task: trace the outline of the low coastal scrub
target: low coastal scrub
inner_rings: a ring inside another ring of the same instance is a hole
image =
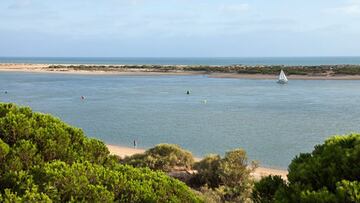
[[[283,69],[287,75],[297,75],[320,76],[350,75],[360,75],[360,65],[325,65],[303,66],[296,66],[274,65],[256,65],[252,66],[242,65],[218,66],[194,65],[52,65],[46,68],[49,70],[58,71],[74,70],[83,71],[105,71],[117,72],[136,71],[136,70],[144,72],[182,72],[186,71],[195,72],[218,73],[226,73],[249,74],[258,74],[275,75],[279,74],[280,70]]]
[[[173,144],[160,144],[146,151],[142,154],[137,154],[126,158],[121,161],[123,164],[127,164],[136,167],[148,167],[154,170],[160,170],[166,172],[170,172],[176,170],[190,170],[194,162],[194,159],[191,153],[187,151],[182,149],[178,146]]]
[[[288,181],[283,180],[280,176],[270,176],[262,178],[259,182],[255,182],[250,173],[256,168],[256,163],[249,163],[245,151],[238,149],[227,152],[223,158],[219,155],[209,155],[192,165],[191,170],[196,172],[188,174],[189,178],[185,181],[189,186],[202,193],[207,202],[252,202],[261,203],[284,202],[332,202],[336,203],[349,202],[360,202],[360,134],[354,134],[345,136],[336,136],[326,140],[324,144],[315,146],[315,150],[311,153],[303,153],[294,158],[289,167]],[[154,169],[169,172],[179,169],[179,165],[171,164],[171,157],[177,157],[181,160],[188,155],[185,151],[172,145],[160,145],[148,150],[144,155],[134,155],[123,160],[123,162],[128,162],[137,167],[142,167],[148,163],[150,163],[149,167],[153,167],[155,162],[159,162],[168,167],[155,167]],[[189,164],[184,167],[187,162],[180,164],[189,171]],[[156,152],[155,155],[149,156],[149,151]],[[158,156],[159,152],[166,152]]]
[[[0,104],[0,202],[132,202],[202,202],[202,199],[183,183],[166,175],[160,171],[156,172],[145,168],[134,168],[130,166],[120,164],[117,157],[109,155],[109,151],[104,143],[94,139],[87,138],[80,129],[74,128],[51,116],[32,112],[30,108],[18,107],[13,104]]]
[[[286,182],[279,176],[274,176],[270,175],[261,179],[260,181],[256,182],[255,182],[252,193],[252,198],[255,203],[269,203],[274,202],[274,198],[275,194],[280,188],[282,189],[286,187]]]
[[[258,165],[253,162],[249,163],[245,150],[240,149],[236,149],[226,153],[222,159],[219,155],[209,155],[194,165],[194,169],[198,171],[189,182],[189,185],[202,191],[206,194],[210,194],[221,202],[249,202],[250,198],[253,179],[250,175]]]
[[[160,144],[142,154],[138,154],[122,159],[121,163],[131,165],[135,167],[148,167],[155,170],[160,170],[166,172],[171,176],[174,176],[182,180],[196,190],[200,191],[205,197],[207,202],[245,202],[250,201],[251,191],[253,180],[250,174],[253,172],[256,167],[256,163],[249,163],[245,150],[238,149],[227,152],[223,158],[218,155],[210,155],[206,157],[198,162],[194,163],[194,159],[190,152],[187,151],[180,148],[176,145],[166,144]],[[173,173],[181,171],[183,172],[178,177],[179,173]]]

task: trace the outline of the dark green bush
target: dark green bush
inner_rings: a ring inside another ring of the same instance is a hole
[[[235,149],[237,150],[230,151],[225,154],[224,158],[222,158],[218,155],[211,155],[206,157],[202,160],[194,165],[194,168],[199,172],[191,179],[189,184],[202,190],[205,188],[205,191],[210,194],[210,193],[215,194],[220,197],[223,202],[241,202],[248,201],[250,197],[251,189],[253,182],[250,173],[255,169],[256,165],[252,163],[249,164],[245,151],[241,149]]]
[[[82,130],[72,127],[49,115],[34,113],[28,107],[19,108],[13,104],[0,104],[0,138],[12,148],[11,156],[15,153],[15,149],[22,153],[22,167],[26,167],[27,162],[31,162],[40,157],[41,162],[47,162],[53,160],[60,160],[69,163],[79,160],[89,161],[93,163],[103,164],[107,159],[109,152],[104,143],[98,141],[93,139],[86,138]],[[21,152],[24,148],[29,158],[25,160],[25,152]],[[16,159],[20,156],[16,156],[12,158]]]
[[[290,183],[297,183],[301,185],[306,189],[313,190],[319,190],[325,187],[333,193],[336,189],[336,183],[343,180],[356,181],[360,180],[360,134],[353,134],[348,136],[336,136],[326,140],[324,144],[316,146],[314,151],[312,153],[302,154],[294,159],[289,166],[289,170],[288,179]]]
[[[281,188],[287,187],[285,181],[280,177],[282,176],[268,176],[263,178],[260,181],[255,183],[252,192],[252,198],[255,203],[270,203],[274,201],[276,191],[277,191]]]
[[[347,136],[336,136],[326,140],[324,144],[316,146],[312,153],[303,153],[296,157],[289,166],[288,183],[287,185],[279,187],[275,193],[274,201],[268,198],[268,193],[258,193],[259,199],[267,199],[271,202],[360,202],[360,134],[352,134]],[[256,186],[254,192],[259,191]],[[265,179],[260,182],[269,181]],[[273,179],[269,182],[273,184]],[[273,194],[273,189],[270,193]]]
[[[130,166],[120,165],[116,157],[110,156],[106,145],[100,141],[87,138],[80,129],[74,128],[51,116],[32,112],[30,108],[20,108],[13,104],[0,104],[0,202],[110,202],[114,201],[121,202],[203,202],[198,196],[182,182],[169,177],[161,172],[155,172],[148,169],[136,169]]]
[[[194,169],[198,172],[195,177],[191,179],[191,183],[189,183],[195,187],[201,187],[205,185],[211,188],[215,188],[220,186],[222,184],[219,172],[221,157],[218,155],[208,155],[200,161],[195,163],[194,165]]]
[[[179,146],[171,144],[160,144],[150,149],[141,154],[137,154],[130,157],[126,157],[126,158],[122,160],[122,163],[134,166],[135,167],[148,167],[154,170],[161,170],[167,172],[177,170],[182,170],[191,169],[194,162],[194,159],[191,153],[187,151],[180,148]]]

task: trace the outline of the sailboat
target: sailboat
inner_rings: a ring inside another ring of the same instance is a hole
[[[280,84],[285,84],[289,81],[288,80],[283,70],[281,70],[278,81],[276,81]]]

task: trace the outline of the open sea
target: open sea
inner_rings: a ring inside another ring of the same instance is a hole
[[[157,65],[236,65],[240,64],[245,65],[324,65],[347,64],[360,64],[360,57],[200,57],[167,57],[163,58],[151,57],[0,57],[0,63],[16,63],[49,64],[115,64],[138,65],[150,64]]]
[[[320,80],[291,80],[288,85],[279,85],[273,80],[230,79],[212,78],[205,76],[141,76],[52,74],[5,72],[0,72],[0,102],[11,102],[32,107],[36,111],[53,114],[68,123],[83,129],[87,135],[115,145],[130,146],[135,138],[140,148],[147,148],[159,143],[175,143],[191,151],[197,156],[203,156],[210,153],[221,153],[236,148],[244,148],[252,160],[258,160],[262,165],[282,168],[286,168],[294,156],[302,152],[310,152],[316,144],[322,143],[330,135],[360,132],[360,81]],[[184,94],[188,90],[192,91],[190,95]],[[80,96],[85,96],[86,100],[81,100]]]

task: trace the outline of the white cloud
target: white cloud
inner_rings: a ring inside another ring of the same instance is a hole
[[[339,10],[345,12],[343,13],[352,14],[360,14],[360,5],[356,4],[352,4],[352,5],[345,6],[339,9]]]
[[[250,10],[250,5],[246,3],[241,3],[243,4],[227,5],[222,5],[220,8],[221,11],[226,12],[244,12]]]
[[[359,15],[360,13],[360,0],[351,0],[349,1],[345,5],[335,8],[329,9],[330,11],[335,12],[339,12],[351,15]]]

